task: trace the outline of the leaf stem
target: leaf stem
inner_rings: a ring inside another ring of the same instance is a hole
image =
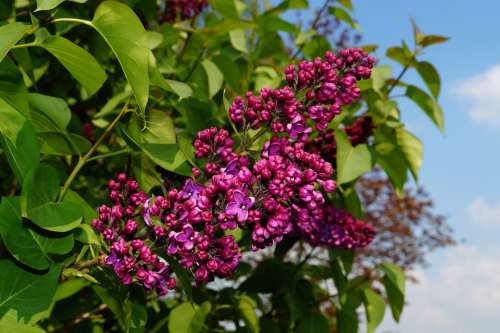
[[[239,153],[243,152],[245,149],[249,148],[252,144],[256,142],[256,140],[266,133],[268,129],[267,127],[263,127],[248,141],[244,143],[238,148],[236,152]]]
[[[83,167],[89,160],[96,150],[97,148],[110,133],[117,124],[124,114],[128,112],[128,101],[120,112],[115,118],[108,126],[102,135],[98,139],[85,155],[78,160],[78,162],[67,179],[62,189],[59,198],[59,202],[63,199],[72,183],[79,172]]]
[[[115,156],[127,153],[129,152],[129,150],[128,148],[124,148],[117,151],[112,152],[94,156],[88,159],[87,162],[93,161],[94,160],[106,158]]]
[[[19,44],[12,46],[11,49],[15,49],[22,48],[38,46],[38,43],[34,42],[30,42],[32,43]]]
[[[90,26],[92,26],[92,22],[91,21],[75,18],[56,18],[58,19],[54,19],[51,21],[49,22],[54,23],[66,22],[73,23],[84,24]]]
[[[389,96],[392,91],[397,85],[401,80],[404,75],[411,66],[415,59],[415,55],[412,56],[412,57],[404,67],[398,76],[392,83],[390,87],[389,87],[386,95]]]

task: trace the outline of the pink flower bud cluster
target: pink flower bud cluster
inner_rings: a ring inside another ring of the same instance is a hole
[[[155,245],[154,240],[138,228],[144,227],[142,223],[136,221],[136,216],[141,210],[148,197],[144,192],[140,191],[137,182],[127,178],[126,174],[118,174],[117,180],[110,180],[108,184],[109,191],[109,198],[113,204],[109,206],[103,205],[99,208],[99,218],[92,221],[92,226],[103,235],[104,240],[110,247],[110,254],[105,259],[105,263],[113,268],[115,273],[122,283],[127,284],[134,282],[141,284],[149,291],[155,291],[160,295],[165,295],[168,290],[175,287],[176,281],[171,275],[171,268],[154,253]]]
[[[352,215],[341,209],[335,208],[329,205],[323,205],[313,212],[309,211],[308,212],[298,211],[296,224],[304,238],[313,246],[324,246],[332,248],[343,248],[348,249],[365,247],[373,240],[375,233],[374,228],[367,224],[359,220],[355,219]]]
[[[246,94],[246,98],[236,97],[229,109],[230,118],[232,122],[244,129],[250,128],[254,129],[264,126],[269,126],[274,133],[287,132],[293,140],[306,141],[312,130],[307,121],[311,120],[319,131],[325,130],[336,115],[340,113],[342,106],[356,101],[360,96],[360,89],[355,85],[358,80],[369,78],[375,59],[359,49],[348,49],[340,52],[337,56],[330,52],[326,52],[325,59],[317,58],[313,61],[303,61],[296,65],[289,65],[285,71],[285,77],[288,85],[280,89],[263,88],[257,97],[250,92]],[[304,97],[300,100],[296,97],[300,95]]]

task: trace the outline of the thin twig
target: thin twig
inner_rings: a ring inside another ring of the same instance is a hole
[[[79,172],[91,157],[98,147],[111,132],[125,113],[128,112],[128,101],[120,112],[115,118],[108,126],[102,135],[98,139],[85,155],[78,160],[78,162],[67,179],[60,194],[59,200],[61,201],[64,197],[75,178]]]
[[[389,96],[392,91],[399,83],[404,75],[411,66],[415,59],[415,56],[412,56],[412,57],[404,67],[398,76],[392,83],[387,92],[387,96]]]
[[[64,325],[60,328],[53,331],[53,333],[60,333],[69,332],[71,328],[72,328],[82,322],[82,321],[90,319],[95,315],[107,309],[109,307],[105,304],[101,304],[96,308],[88,312],[82,314],[72,320]]]
[[[310,30],[314,30],[316,29],[320,19],[324,12],[328,7],[328,3],[329,4],[331,0],[325,0],[324,4],[323,5],[319,11],[318,11],[316,16],[311,25]],[[305,45],[305,43],[302,43],[296,51],[292,56],[292,60],[296,58],[300,53]]]

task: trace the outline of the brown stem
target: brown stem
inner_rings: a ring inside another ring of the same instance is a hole
[[[109,307],[105,304],[101,304],[96,308],[90,311],[84,313],[80,315],[64,325],[60,328],[53,331],[52,333],[59,333],[70,332],[70,329],[85,320],[89,319],[95,315],[107,309]]]

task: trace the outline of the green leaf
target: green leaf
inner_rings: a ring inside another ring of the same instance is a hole
[[[385,312],[385,303],[383,298],[377,293],[370,289],[367,288],[363,290],[363,298],[365,309],[367,321],[367,333],[373,333],[383,320]]]
[[[439,74],[433,65],[429,62],[421,61],[416,64],[416,68],[419,74],[427,86],[434,97],[437,98],[440,92],[440,78]]]
[[[27,218],[40,227],[49,231],[58,232],[67,232],[77,227],[82,222],[82,208],[77,204],[70,202],[61,202],[59,203],[49,202],[32,209],[27,212]]]
[[[381,270],[385,273],[382,281],[384,285],[391,308],[394,320],[398,323],[404,306],[405,296],[405,276],[403,270],[399,266],[392,264],[388,263],[384,263],[379,266]]]
[[[407,165],[406,158],[397,141],[395,131],[384,126],[377,127],[374,137],[375,138],[374,149],[377,163],[382,167],[387,174],[397,193],[401,194],[407,179]]]
[[[38,165],[39,161],[39,146],[36,134],[32,125],[19,111],[15,109],[4,99],[0,97],[0,126],[1,142],[12,170],[20,182],[22,182],[30,170]]]
[[[358,317],[356,311],[351,309],[346,309],[342,308],[337,313],[337,332],[344,333],[358,333]]]
[[[411,51],[404,42],[402,47],[391,47],[387,49],[386,54],[387,57],[397,62],[403,66],[407,66],[412,60],[413,59],[413,55]]]
[[[300,320],[294,333],[326,333],[330,332],[330,329],[328,321],[321,313],[314,311],[315,312],[310,312]],[[344,331],[339,331],[342,332]]]
[[[24,35],[30,27],[30,26],[17,22],[13,22],[15,23],[11,23],[1,26],[0,27],[0,63],[9,51]]]
[[[371,77],[373,89],[379,91],[384,87],[386,82],[392,75],[392,67],[387,65],[381,65],[383,66],[378,66],[374,68],[373,68]]]
[[[351,16],[347,11],[340,7],[330,7],[329,9],[329,13],[341,21],[345,22],[347,24],[351,27],[355,29],[359,28],[358,27],[356,23],[354,21]]]
[[[437,35],[424,35],[426,36],[422,37],[418,43],[420,46],[425,47],[432,45],[439,44],[446,42],[451,38]]]
[[[62,99],[36,93],[28,93],[27,97],[30,108],[30,113],[35,129],[40,132],[65,131],[71,119],[71,111],[66,102]]]
[[[90,96],[97,92],[106,80],[106,74],[94,57],[84,49],[63,37],[57,36],[49,36],[37,43],[58,59],[61,63],[72,75],[77,81],[79,81]]]
[[[423,145],[419,139],[411,133],[407,131],[402,127],[396,128],[396,139],[399,146],[404,155],[407,162],[414,178],[418,180],[418,175],[422,164],[423,158]]]
[[[229,19],[234,19],[236,20],[240,18],[240,16],[236,7],[235,4],[234,0],[210,0],[209,2],[211,7],[221,14],[224,18]]]
[[[46,203],[51,202],[56,200],[59,192],[59,184],[60,180],[57,171],[49,165],[45,164],[41,164],[37,169],[30,171],[23,184],[22,190],[23,210],[28,210]]]
[[[338,0],[339,3],[348,9],[352,11],[353,9],[352,1],[350,0]]]
[[[261,35],[271,32],[276,32],[280,31],[284,32],[295,33],[297,30],[297,25],[291,23],[287,21],[276,15],[263,15],[258,18],[258,25]]]
[[[58,301],[72,296],[79,292],[82,289],[88,286],[89,286],[89,282],[85,280],[81,279],[70,279],[72,280],[67,280],[63,282],[58,286],[54,299],[56,302]]]
[[[9,322],[2,320],[0,322],[0,332],[5,333],[46,333],[43,329],[26,324],[19,323],[15,322]]]
[[[37,0],[37,7],[36,11],[46,10],[50,10],[55,8],[65,1],[69,1],[77,3],[84,3],[88,1],[86,0]]]
[[[234,30],[229,32],[231,44],[235,49],[244,53],[248,53],[247,42],[246,36],[244,30]]]
[[[246,325],[247,331],[254,333],[260,333],[259,319],[255,311],[257,305],[255,301],[250,297],[245,295],[241,295],[238,299],[238,310]]]
[[[443,112],[441,108],[437,102],[430,96],[426,92],[415,86],[411,85],[407,87],[405,95],[418,105],[436,125],[443,133],[444,129],[444,117]]]
[[[49,308],[57,288],[57,285],[61,269],[61,265],[52,265],[47,273],[43,274],[35,274],[27,271],[21,268],[9,260],[4,259],[0,261],[0,272],[2,272],[2,279],[0,279],[0,317],[12,308],[17,311],[19,318],[27,322],[35,315]]]
[[[140,149],[154,162],[167,170],[183,175],[191,176],[191,169],[184,154],[176,141],[175,129],[171,119],[165,112],[154,110],[146,114],[146,125],[143,131],[140,125],[141,120],[136,118],[132,119],[127,130],[122,132],[126,135],[124,137],[132,149]]]
[[[171,91],[178,95],[181,99],[191,97],[193,93],[193,91],[191,87],[187,84],[180,81],[179,81],[167,79],[165,80],[168,86],[170,87]]]
[[[116,1],[106,1],[100,4],[91,23],[106,41],[113,51],[117,58],[133,91],[140,109],[144,112],[148,101],[149,93],[149,77],[148,73],[149,49],[147,34],[141,22],[133,10],[124,4]]]
[[[202,306],[201,308],[194,304],[186,302],[177,306],[170,312],[170,316],[169,320],[168,325],[169,332],[190,333],[200,333],[203,326],[204,318],[208,313],[210,311],[207,305]],[[201,309],[202,313],[197,316],[197,315]],[[203,318],[203,321],[199,320]]]
[[[354,147],[351,144],[347,136],[343,131],[337,130],[335,133],[335,137],[337,145],[337,167],[338,171],[337,180],[339,184],[350,182],[363,174],[371,170],[372,166],[372,156],[366,144],[361,144]]]
[[[209,59],[205,59],[202,63],[204,69],[206,74],[208,85],[208,94],[210,99],[222,88],[223,80],[224,82],[224,77],[222,73],[216,65]]]
[[[44,270],[49,268],[49,262],[39,245],[34,239],[32,235],[28,229],[23,227],[23,223],[21,215],[21,207],[19,198],[9,197],[4,197],[1,202],[0,209],[0,232],[4,244],[13,257],[20,262],[28,266],[38,270]]]

